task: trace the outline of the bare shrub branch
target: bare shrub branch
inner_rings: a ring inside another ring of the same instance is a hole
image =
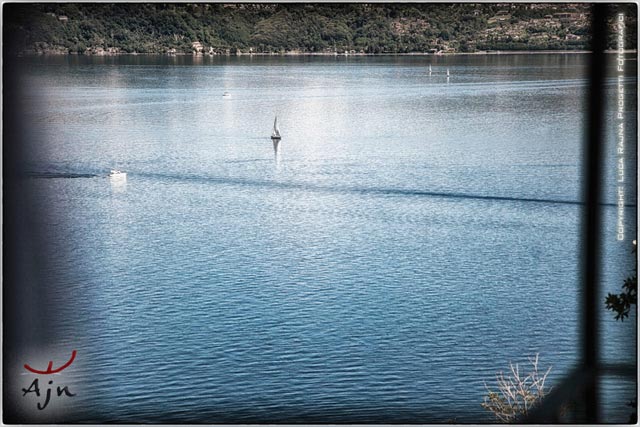
[[[540,401],[549,391],[545,389],[545,383],[547,377],[551,371],[551,367],[542,373],[539,371],[539,353],[534,357],[530,357],[531,371],[525,375],[523,369],[522,372],[518,364],[509,363],[509,369],[510,373],[505,377],[504,373],[500,372],[496,374],[497,391],[494,391],[484,384],[488,394],[484,398],[484,402],[481,404],[483,408],[493,413],[499,421],[507,423],[515,421],[518,417],[526,415],[531,409],[537,405]]]

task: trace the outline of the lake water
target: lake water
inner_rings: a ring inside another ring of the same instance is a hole
[[[581,168],[587,56],[555,54],[436,57],[239,58],[85,57],[32,58],[21,77],[27,111],[22,125],[30,143],[24,186],[35,194],[30,229],[46,240],[35,268],[48,290],[41,316],[64,360],[71,347],[78,350],[75,385],[79,390],[67,419],[95,422],[490,422],[494,418],[479,405],[496,372],[539,352],[543,369],[552,366],[549,382],[557,385],[579,358],[579,267]],[[635,265],[630,243],[635,237],[635,105],[628,104],[626,241],[616,242],[614,101],[616,86],[611,78],[608,82],[608,121],[603,294],[617,292]],[[622,324],[602,308],[605,359],[635,362],[635,314]],[[603,409],[608,421],[626,421],[635,384],[611,380]],[[636,62],[628,60],[625,92],[635,100]],[[282,136],[277,154],[269,137],[276,114]],[[126,182],[116,182],[106,176],[113,167],[127,172]]]

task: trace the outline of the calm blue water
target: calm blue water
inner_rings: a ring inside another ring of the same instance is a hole
[[[32,225],[49,243],[41,277],[51,289],[50,304],[65,308],[65,316],[51,314],[47,321],[61,348],[78,348],[78,388],[73,417],[84,421],[153,422],[380,422],[487,422],[493,417],[479,406],[494,374],[539,352],[543,368],[552,366],[550,385],[557,384],[577,361],[579,344],[578,271],[580,227],[581,147],[586,85],[584,55],[489,56],[485,57],[409,58],[253,58],[211,59],[134,57],[34,59],[23,77],[29,112],[24,124],[31,142],[26,185],[39,194],[35,203],[45,211]],[[635,207],[626,208],[627,241],[620,243],[615,238],[615,137],[610,131],[608,154],[604,293],[617,291],[632,269]],[[602,310],[606,359],[613,361],[635,361],[635,316],[622,324]],[[608,421],[626,421],[634,385],[614,380],[604,410]],[[628,105],[628,203],[635,204],[635,105]],[[276,113],[283,138],[276,153],[269,137]],[[105,176],[112,167],[128,172],[126,183],[116,183]],[[625,91],[635,99],[635,79],[628,78]],[[616,95],[612,80],[607,87],[610,100]],[[635,62],[628,62],[629,76],[635,76]]]

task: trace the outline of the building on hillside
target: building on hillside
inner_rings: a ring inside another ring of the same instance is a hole
[[[192,41],[192,48],[195,53],[200,54],[201,54],[204,48],[203,44],[202,43],[198,41],[194,41],[193,43]]]

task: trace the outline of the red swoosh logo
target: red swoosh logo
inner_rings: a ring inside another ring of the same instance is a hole
[[[49,361],[49,363],[46,371],[38,370],[31,367],[27,364],[24,364],[24,368],[33,373],[45,375],[54,374],[62,371],[72,364],[76,356],[77,352],[76,350],[73,350],[70,358],[65,364],[54,370],[53,367],[53,361]]]

